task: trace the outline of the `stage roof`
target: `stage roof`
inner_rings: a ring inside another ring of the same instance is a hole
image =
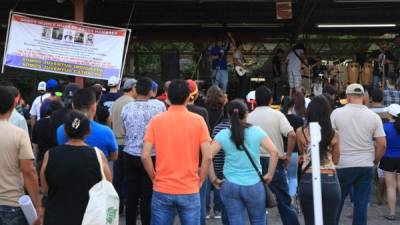
[[[275,0],[132,0],[87,0],[85,15],[85,22],[132,28],[134,37],[141,40],[212,40],[221,36],[227,31],[231,31],[245,39],[257,39],[284,38],[293,39],[299,34],[328,34],[341,35],[345,34],[358,35],[380,35],[386,33],[395,33],[399,31],[399,27],[371,28],[317,28],[317,24],[332,24],[343,23],[350,24],[389,23],[400,24],[400,1],[391,0],[303,0],[293,1],[293,20],[276,20],[276,5]],[[15,7],[15,11],[67,19],[74,19],[74,6],[71,0],[22,0],[15,6],[17,0],[0,0],[0,16],[1,34],[5,34],[9,11]],[[128,25],[129,16],[133,5],[135,9],[131,20]],[[0,35],[3,41],[5,35]]]

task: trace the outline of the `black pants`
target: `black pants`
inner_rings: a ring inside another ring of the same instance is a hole
[[[144,168],[139,156],[132,156],[124,152],[125,167],[125,171],[127,182],[128,188],[128,192],[126,208],[126,225],[136,225],[136,220],[138,213],[138,204],[140,204],[141,225],[150,225],[151,211],[151,200],[153,191],[152,182],[148,176]],[[155,160],[153,157],[153,163]]]
[[[247,75],[247,74],[242,75],[244,76],[240,76],[236,74],[239,80],[238,93],[238,98],[241,98],[246,100],[246,96],[248,92],[249,87],[249,79]]]
[[[323,219],[324,225],[336,225],[336,218],[341,198],[341,191],[337,175],[325,174],[321,174],[322,205],[323,213]],[[310,173],[305,173],[302,177],[300,181],[299,188],[299,194],[302,210],[304,215],[305,225],[314,225],[314,214],[313,199],[312,176]]]

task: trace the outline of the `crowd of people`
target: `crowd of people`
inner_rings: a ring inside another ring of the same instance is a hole
[[[366,98],[364,87],[359,84],[350,84],[346,90],[346,103],[336,101],[337,95],[332,87],[326,86],[322,95],[309,99],[295,89],[292,96],[282,96],[280,108],[272,107],[274,94],[267,86],[259,86],[255,91],[255,110],[249,110],[249,103],[240,98],[229,101],[222,88],[211,86],[204,98],[199,97],[199,88],[194,80],[176,80],[165,82],[164,93],[157,93],[158,87],[156,82],[146,77],[125,79],[122,83],[118,78],[112,77],[107,81],[108,91],[100,83],[83,89],[74,83],[67,84],[61,93],[57,80],[52,79],[39,83],[38,89],[39,94],[32,104],[29,121],[16,108],[20,107],[20,92],[12,84],[0,86],[0,130],[2,135],[0,147],[0,224],[13,225],[23,225],[28,224],[17,201],[26,192],[31,198],[38,215],[35,225],[77,225],[82,223],[91,187],[102,180],[102,174],[113,183],[120,199],[120,215],[125,217],[127,225],[133,225],[140,219],[142,225],[159,225],[172,224],[178,215],[181,224],[206,225],[211,210],[209,197],[211,188],[214,194],[214,215],[225,225],[244,225],[248,219],[252,225],[267,225],[267,186],[275,197],[283,225],[300,225],[299,211],[301,211],[306,225],[314,224],[310,122],[317,122],[321,128],[321,140],[319,144],[323,215],[324,225],[339,225],[345,198],[350,194],[353,205],[353,225],[366,225],[371,188],[375,177],[384,180],[379,185],[386,184],[386,196],[381,196],[382,202],[387,201],[388,213],[384,218],[396,221],[396,190],[400,189],[400,105],[391,99],[397,81],[389,78],[387,91],[376,89],[370,93],[372,101]],[[100,156],[103,167],[98,162],[97,152],[101,152]]]

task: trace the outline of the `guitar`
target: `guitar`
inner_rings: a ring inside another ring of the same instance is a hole
[[[241,66],[237,65],[234,68],[238,76],[241,76],[239,77],[243,76],[249,72],[250,71]],[[255,61],[251,61],[249,62],[244,64],[245,67],[251,66],[257,63]]]

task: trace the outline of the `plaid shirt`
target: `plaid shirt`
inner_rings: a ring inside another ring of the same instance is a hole
[[[395,89],[386,89],[388,90],[384,90],[384,105],[387,106],[391,105],[392,104],[400,104],[400,91]]]

